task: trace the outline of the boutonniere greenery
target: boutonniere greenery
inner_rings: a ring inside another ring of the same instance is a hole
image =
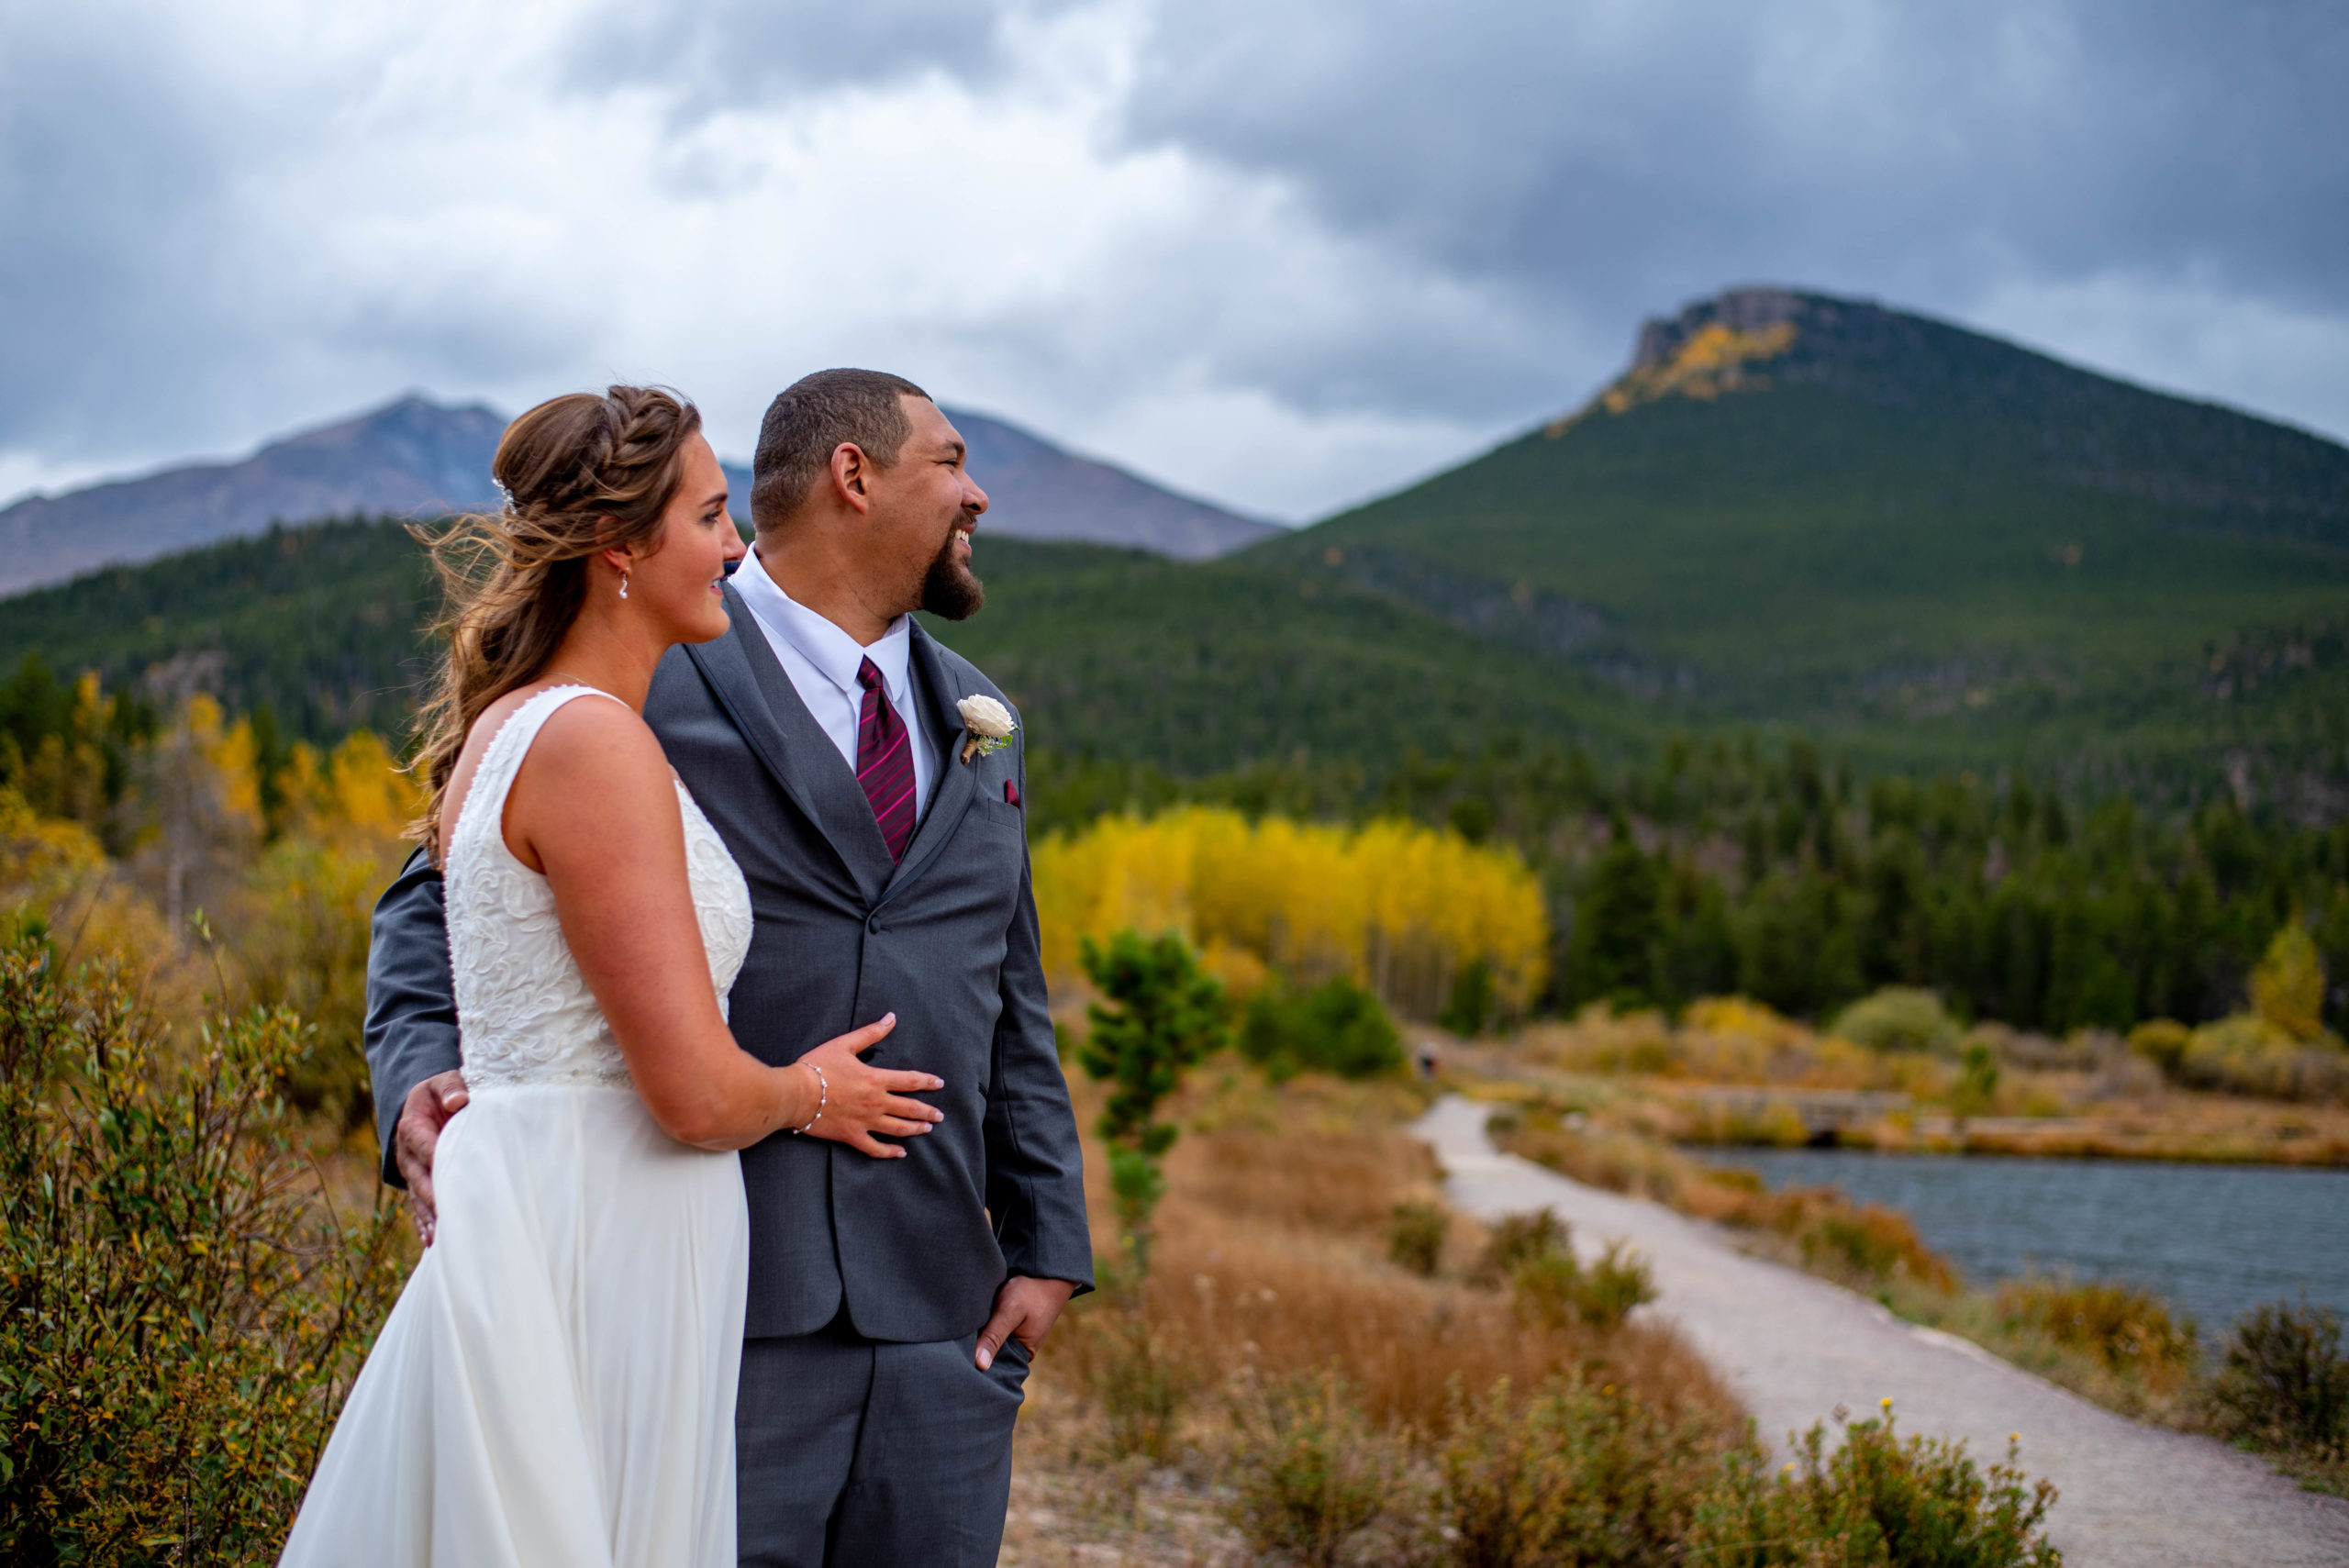
[[[968,736],[961,753],[961,762],[967,764],[976,756],[985,756],[1007,745],[1018,728],[1006,706],[994,698],[984,695],[963,698],[957,705]]]

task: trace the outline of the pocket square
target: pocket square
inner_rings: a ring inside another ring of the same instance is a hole
[[[1004,786],[1004,795],[1006,802],[1016,808],[1020,806],[1021,799],[1016,781],[1006,779]]]

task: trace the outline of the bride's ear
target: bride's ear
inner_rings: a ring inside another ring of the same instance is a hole
[[[596,552],[596,558],[615,573],[624,576],[639,568],[640,553],[633,544],[607,544]],[[602,539],[608,540],[618,535],[620,530],[610,518],[598,518],[598,534]]]

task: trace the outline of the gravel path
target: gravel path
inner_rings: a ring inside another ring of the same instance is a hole
[[[2061,1490],[2051,1531],[2073,1568],[2212,1568],[2349,1563],[2349,1503],[2304,1492],[2258,1462],[2210,1440],[2138,1424],[2106,1411],[1954,1337],[1902,1322],[1876,1304],[1811,1276],[1738,1252],[1715,1228],[1655,1205],[1589,1187],[1496,1150],[1483,1131],[1486,1109],[1453,1095],[1438,1104],[1415,1129],[1440,1155],[1453,1206],[1481,1218],[1551,1207],[1573,1226],[1577,1251],[1591,1254],[1606,1240],[1624,1237],[1652,1262],[1660,1296],[1649,1310],[1674,1320],[1746,1401],[1766,1439],[1808,1427],[1840,1404],[1857,1415],[1873,1415],[1881,1397],[1892,1396],[1901,1430],[1965,1438],[1977,1457],[2003,1455],[2009,1431],[2021,1430],[2025,1472],[2052,1478]]]

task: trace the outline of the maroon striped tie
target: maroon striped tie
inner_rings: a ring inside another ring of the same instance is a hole
[[[868,657],[862,662],[857,678],[864,692],[861,708],[857,759],[858,778],[894,862],[900,860],[915,830],[915,773],[908,733],[902,719],[887,698],[881,673]]]

